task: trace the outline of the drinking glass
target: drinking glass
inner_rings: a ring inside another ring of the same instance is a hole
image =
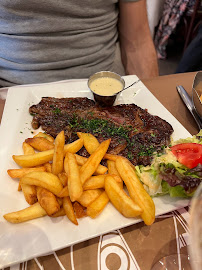
[[[182,253],[177,254],[173,254],[162,258],[153,266],[151,270],[188,270],[197,270],[202,269],[202,182],[197,189],[191,201],[189,226],[190,232],[190,245],[188,245],[188,251],[189,255],[181,254]]]
[[[190,226],[190,240],[189,251],[191,259],[191,265],[193,269],[193,270],[197,270],[202,269],[202,181],[200,185],[194,195],[191,202],[190,217],[189,228]]]

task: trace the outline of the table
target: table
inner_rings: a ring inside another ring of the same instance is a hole
[[[156,218],[155,223],[151,226],[145,226],[142,222],[95,238],[58,251],[48,255],[33,259],[20,265],[16,265],[14,269],[49,269],[53,270],[62,269],[80,270],[89,269],[97,269],[101,270],[108,269],[112,270],[125,269],[150,270],[153,265],[163,257],[173,254],[178,254],[175,261],[180,264],[182,268],[178,267],[175,269],[183,269],[184,262],[187,262],[187,247],[189,244],[189,230],[187,225],[189,217],[189,206]],[[159,101],[174,115],[191,134],[197,134],[198,128],[191,115],[184,105],[177,92],[176,85],[183,85],[190,95],[195,73],[187,73],[185,74],[178,74],[158,77],[151,79],[143,80],[143,82]],[[0,120],[1,118],[5,101],[0,98]]]

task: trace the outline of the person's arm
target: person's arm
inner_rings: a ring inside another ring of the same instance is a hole
[[[153,77],[158,76],[158,67],[156,53],[150,32],[147,15],[146,6],[146,0],[141,0],[137,2],[125,2],[121,0],[119,2],[120,15],[119,13],[119,37],[121,49],[121,55],[123,64],[127,75],[134,74],[141,78],[149,78]]]

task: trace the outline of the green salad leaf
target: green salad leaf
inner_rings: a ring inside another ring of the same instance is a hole
[[[169,147],[164,149],[164,154],[161,155],[155,154],[151,166],[144,167],[143,165],[137,166],[135,167],[137,174],[144,186],[148,193],[152,196],[157,196],[161,195],[168,194],[172,197],[180,197],[187,198],[193,196],[195,190],[202,180],[202,164],[200,164],[196,167],[194,169],[190,169],[178,162],[175,156]],[[202,129],[198,134],[188,138],[175,141],[171,143],[172,146],[177,144],[186,143],[197,143],[202,144]]]
[[[178,197],[187,198],[192,197],[194,192],[190,193],[186,193],[186,192],[183,187],[179,185],[174,187],[171,187],[167,182],[163,180],[161,184],[162,188],[162,194],[169,194],[171,198],[172,197]]]

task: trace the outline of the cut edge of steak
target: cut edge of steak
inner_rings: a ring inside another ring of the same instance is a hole
[[[43,97],[39,103],[30,107],[29,111],[32,116],[33,114],[32,126],[35,130],[40,127],[47,133],[51,135],[55,138],[60,131],[64,130],[67,144],[68,143],[78,139],[77,132],[86,132],[91,133],[101,142],[111,137],[111,142],[107,153],[117,154],[125,156],[135,165],[143,165],[145,166],[151,164],[152,158],[154,152],[161,152],[163,148],[169,145],[170,141],[170,137],[173,131],[172,126],[166,121],[157,116],[152,115],[145,109],[143,109],[134,104],[123,104],[110,107],[99,107],[92,99],[77,97],[79,98],[61,98]],[[80,154],[86,155],[86,150],[80,150]]]

